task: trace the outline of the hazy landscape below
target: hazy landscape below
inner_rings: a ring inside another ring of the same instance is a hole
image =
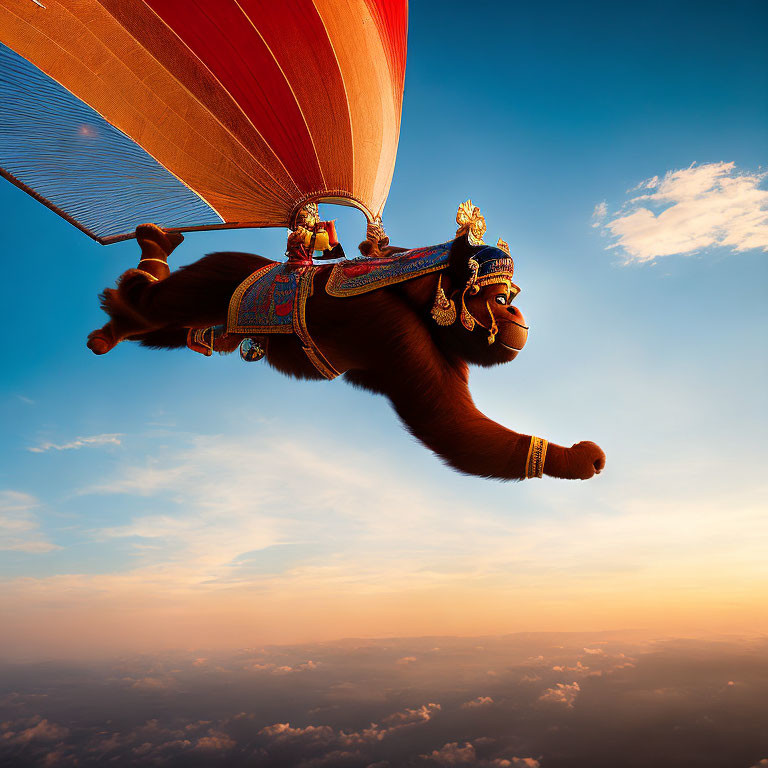
[[[640,640],[628,633],[547,633],[475,638],[438,637],[263,647],[225,654],[181,653],[127,657],[108,662],[7,664],[0,665],[0,764],[12,766],[216,766],[366,768],[481,766],[496,768],[617,768],[678,766],[688,768],[746,768],[768,765],[768,680],[767,641]]]

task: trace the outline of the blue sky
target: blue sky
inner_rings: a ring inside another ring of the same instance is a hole
[[[8,183],[0,185],[6,277],[0,288],[5,336],[0,479],[7,546],[0,558],[5,606],[19,618],[2,649],[9,653],[49,624],[74,637],[74,616],[103,641],[105,605],[121,613],[107,623],[118,637],[127,615],[150,625],[169,608],[156,595],[174,595],[194,641],[226,642],[201,628],[211,604],[218,603],[230,637],[313,640],[336,636],[652,626],[663,631],[757,629],[753,613],[768,574],[759,555],[764,538],[766,222],[753,221],[765,204],[768,62],[763,39],[768,10],[762,3],[559,3],[530,5],[417,3],[411,9],[406,90],[398,161],[384,220],[393,243],[418,246],[452,237],[456,206],[470,196],[486,215],[490,242],[501,236],[510,243],[522,292],[517,302],[532,327],[526,351],[507,367],[473,372],[470,385],[480,408],[504,425],[567,445],[588,438],[606,449],[608,469],[590,483],[538,482],[510,485],[454,475],[403,431],[385,402],[337,382],[301,384],[235,358],[206,359],[186,351],[158,353],[124,344],[102,359],[85,349],[86,334],[103,323],[96,294],[136,261],[135,243],[98,246]],[[215,250],[243,250],[280,258],[286,233],[274,230],[192,234],[173,256],[175,265]],[[362,215],[334,209],[348,254],[362,237]],[[711,245],[653,256],[653,245],[680,234]],[[676,208],[645,237],[628,218],[642,209],[658,212]],[[182,642],[170,627],[161,642]],[[268,615],[285,631],[263,628]],[[518,612],[499,611],[514,598]]]

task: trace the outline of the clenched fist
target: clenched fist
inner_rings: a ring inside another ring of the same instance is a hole
[[[582,441],[569,448],[553,444],[548,446],[544,468],[544,474],[564,479],[577,479],[586,480],[601,472],[605,466],[606,460],[605,454],[599,446],[589,441]]]

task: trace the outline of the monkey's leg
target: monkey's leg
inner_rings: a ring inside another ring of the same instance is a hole
[[[225,322],[230,299],[237,286],[256,269],[270,262],[265,259],[251,254],[226,252],[209,255],[170,274],[166,279],[158,280],[141,270],[129,270],[121,276],[117,289],[106,289],[102,295],[102,305],[112,321],[90,335],[88,345],[97,355],[107,352],[123,339],[140,335],[165,327],[203,328]]]
[[[166,232],[155,224],[144,224],[136,228],[136,239],[141,249],[141,258],[136,268],[146,272],[159,280],[167,278],[170,274],[170,269],[167,262],[168,256],[185,238],[181,233]]]
[[[89,334],[87,345],[95,354],[103,354],[109,351],[126,337],[151,330],[157,327],[149,324],[135,306],[137,297],[148,284],[159,282],[170,276],[170,269],[167,262],[168,255],[185,239],[181,233],[170,233],[153,224],[143,224],[136,228],[136,238],[141,250],[141,256],[136,269],[128,270],[118,279],[118,289],[106,289],[101,296],[102,307],[111,317],[110,321],[101,328],[93,331]]]

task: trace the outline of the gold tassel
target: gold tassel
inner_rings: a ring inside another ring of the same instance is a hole
[[[456,307],[454,301],[446,296],[441,284],[442,274],[439,277],[434,303],[430,313],[432,317],[439,326],[450,326],[456,321]]]
[[[489,345],[492,345],[498,332],[498,327],[494,316],[490,306],[490,302],[486,301],[486,306],[488,310],[491,322],[489,331],[488,342]]]

